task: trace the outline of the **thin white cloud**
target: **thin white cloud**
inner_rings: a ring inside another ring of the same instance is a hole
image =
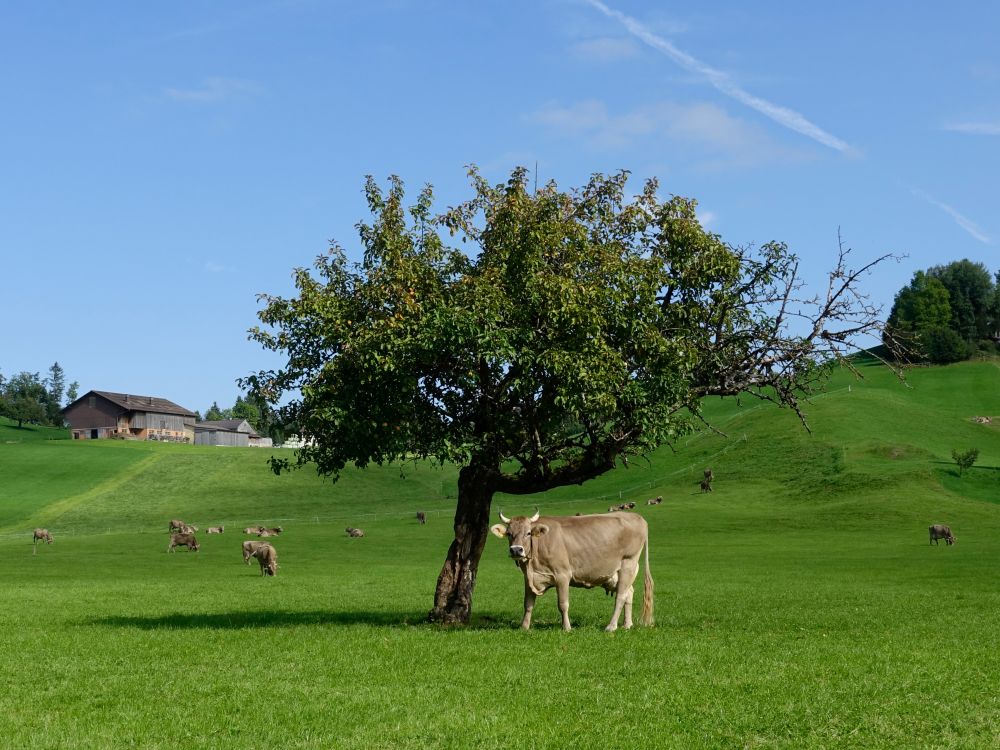
[[[962,133],[977,135],[1000,136],[1000,122],[963,122],[959,123],[949,123],[944,126],[945,130]]]
[[[681,67],[704,78],[720,92],[761,113],[779,124],[841,153],[851,153],[855,150],[846,142],[822,129],[794,110],[773,103],[749,93],[736,84],[728,74],[713,68],[674,46],[670,42],[654,33],[635,19],[609,7],[599,0],[582,0],[608,17],[620,22],[628,32],[649,46],[663,53]]]
[[[733,116],[714,103],[698,102],[688,105],[665,101],[642,106],[622,113],[612,114],[601,100],[585,100],[569,105],[550,103],[528,116],[528,120],[544,126],[562,137],[579,138],[595,148],[620,148],[641,143],[648,144],[650,149],[662,149],[665,140],[684,144],[683,153],[705,167],[713,169],[747,166],[764,162],[798,160],[802,155],[774,143],[761,128]]]
[[[707,210],[705,210],[700,207],[698,207],[696,214],[699,222],[703,228],[707,229],[717,222],[718,218],[717,213]]]
[[[178,102],[214,103],[244,96],[253,95],[260,92],[260,87],[255,83],[245,80],[215,76],[205,78],[197,88],[168,88],[164,90],[164,95],[168,98]]]
[[[910,188],[911,193],[948,214],[962,229],[975,239],[984,244],[992,244],[991,238],[979,227],[972,221],[960,213],[951,206],[936,199],[925,192],[916,188]]]
[[[609,63],[636,57],[639,53],[639,47],[633,39],[628,37],[602,37],[579,41],[572,46],[573,54],[584,61],[600,63]]]

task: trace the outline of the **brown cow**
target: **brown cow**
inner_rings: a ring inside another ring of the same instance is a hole
[[[183,546],[187,547],[189,551],[198,551],[200,547],[192,533],[180,532],[171,534],[170,541],[166,552],[174,552],[174,547]]]
[[[700,485],[702,492],[713,492],[712,486],[710,480],[706,478],[701,481]]]
[[[265,527],[261,526],[251,526],[243,529],[243,533],[247,535],[256,535],[265,530]]]
[[[259,527],[257,534],[260,537],[267,537],[276,536],[282,533],[283,529],[282,527],[275,527],[269,528],[263,527]]]
[[[183,530],[186,524],[181,520],[177,519],[173,519],[168,522],[168,532],[181,531]]]
[[[53,539],[51,534],[46,528],[35,528],[33,531],[33,544],[37,544],[38,541],[43,541],[48,544],[53,544]]]
[[[224,533],[224,526],[218,526],[216,527],[208,527],[206,531],[207,534],[220,534]]]
[[[564,631],[572,629],[568,615],[569,587],[591,588],[599,586],[616,594],[615,609],[606,630],[612,632],[617,629],[620,616],[624,609],[624,629],[632,626],[633,585],[638,573],[640,557],[645,549],[645,570],[642,621],[644,625],[653,625],[653,582],[649,567],[648,525],[640,515],[624,513],[584,516],[540,517],[537,511],[533,516],[509,519],[500,513],[503,523],[491,527],[492,534],[508,540],[510,555],[524,575],[524,614],[520,628],[529,629],[536,597],[555,586]]]
[[[662,496],[658,496],[647,500],[647,505],[650,506],[661,504],[663,500]]]
[[[937,545],[939,539],[945,539],[948,546],[952,545],[956,543],[956,538],[953,534],[949,526],[941,524],[934,524],[929,527],[929,533],[930,543]]]
[[[187,534],[193,534],[199,530],[197,526],[186,524],[185,523],[180,531]]]
[[[252,551],[252,556],[258,559],[260,566],[262,576],[266,575],[275,576],[278,567],[276,551],[274,547],[267,543],[262,543]]]
[[[260,546],[267,544],[267,542],[252,540],[242,542],[242,551],[244,562],[248,565],[250,565],[250,560],[253,556],[253,552]]]
[[[418,522],[422,525],[426,523],[426,516],[424,512],[418,511],[416,514],[416,518]]]
[[[353,538],[360,538],[365,536],[363,529],[352,527],[347,527],[345,530],[348,535]]]

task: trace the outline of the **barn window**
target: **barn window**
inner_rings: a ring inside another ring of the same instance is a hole
[[[94,409],[92,408],[96,408],[96,396],[90,396],[88,399],[88,407]]]

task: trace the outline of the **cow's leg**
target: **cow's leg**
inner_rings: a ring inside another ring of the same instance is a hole
[[[631,609],[632,604],[633,586],[638,570],[638,564],[636,560],[624,559],[618,574],[618,586],[616,592],[614,611],[610,623],[606,628],[606,632],[613,632],[617,630],[621,613],[624,607],[628,605],[625,620],[625,628],[630,628],[632,624]]]
[[[536,599],[536,595],[527,584],[525,584],[524,603],[524,613],[520,628],[521,627],[524,631],[530,629],[532,614]]]
[[[625,601],[623,606],[624,618],[623,629],[631,629],[633,622],[632,613],[633,615],[633,606],[634,586],[630,585],[625,593]]]
[[[556,582],[558,608],[560,612],[562,620],[562,627],[564,631],[571,631],[571,626],[568,614],[569,604],[569,577],[558,578]]]

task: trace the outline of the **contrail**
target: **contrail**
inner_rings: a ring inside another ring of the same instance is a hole
[[[976,135],[981,135],[996,136],[1000,135],[1000,123],[978,122],[968,122],[964,123],[952,123],[945,126],[946,130]]]
[[[942,202],[934,198],[923,191],[916,188],[911,187],[910,190],[912,194],[924,200],[934,206],[949,214],[958,225],[975,239],[985,244],[992,244],[992,240],[973,222],[949,205]]]
[[[725,73],[715,69],[679,49],[665,39],[653,33],[635,19],[609,7],[599,0],[583,0],[607,16],[622,23],[627,31],[651,47],[661,52],[683,68],[706,78],[712,86],[722,93],[757,111],[781,125],[806,136],[826,146],[843,153],[848,153],[854,150],[848,143],[825,131],[794,110],[778,105],[751,94],[740,87]]]

